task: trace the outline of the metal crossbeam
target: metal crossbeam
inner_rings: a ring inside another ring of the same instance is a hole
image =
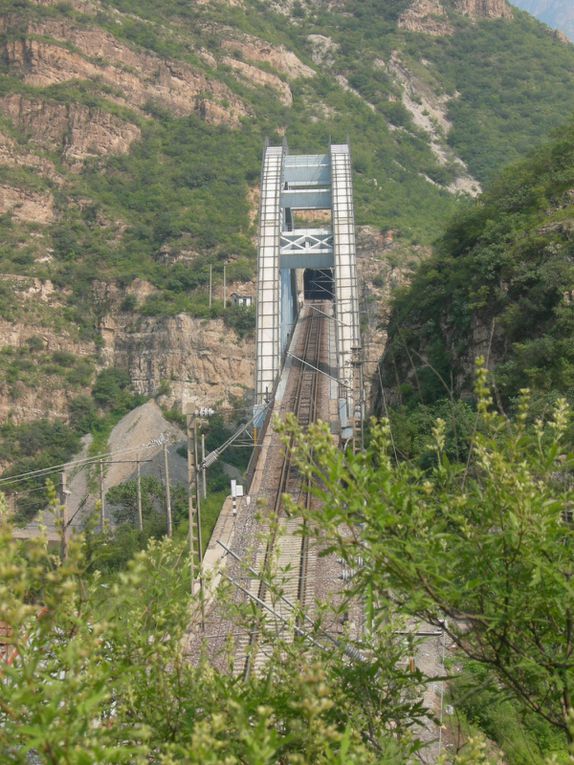
[[[280,254],[298,254],[302,253],[315,254],[332,254],[333,250],[333,237],[332,232],[323,230],[313,230],[304,229],[292,231],[283,231],[280,238],[281,246]]]
[[[326,210],[331,208],[331,189],[318,187],[314,188],[302,188],[300,185],[296,187],[283,190],[281,196],[281,203],[284,208],[299,210]]]

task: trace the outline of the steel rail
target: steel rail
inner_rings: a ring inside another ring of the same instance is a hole
[[[300,424],[305,427],[316,420],[318,407],[319,373],[301,363],[290,410],[294,412]],[[295,493],[301,489],[302,480],[292,465],[292,438],[284,450],[271,516],[277,522],[282,515],[284,493]],[[304,319],[306,323],[302,353],[303,359],[311,359],[318,366],[321,360],[324,320],[312,312]],[[275,523],[270,539],[267,541],[262,569],[262,575],[254,602],[264,603],[269,586],[267,577],[270,572],[272,558],[278,539],[278,529]],[[297,599],[303,606],[307,586],[308,552],[308,539],[304,528],[299,552],[298,571]],[[249,678],[260,647],[260,630],[255,624],[250,633],[246,648],[242,674],[245,681]],[[303,492],[305,507],[310,508],[311,497],[309,480],[305,479]],[[299,619],[293,630],[296,635],[301,633],[301,625]]]

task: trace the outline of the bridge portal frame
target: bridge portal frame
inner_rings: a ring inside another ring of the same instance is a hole
[[[333,269],[334,283],[334,314],[341,428],[345,429],[354,418],[353,392],[355,385],[353,362],[360,344],[360,333],[351,160],[349,146],[345,144],[330,145],[329,153],[322,155],[290,155],[286,144],[280,147],[269,146],[265,148],[262,165],[257,277],[256,366],[255,413],[261,412],[273,394],[298,313],[298,305],[295,268]],[[330,224],[317,228],[295,228],[294,210],[326,210],[330,212]]]

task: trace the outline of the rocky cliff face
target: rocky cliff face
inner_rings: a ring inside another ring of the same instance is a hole
[[[206,77],[203,73],[184,63],[162,58],[150,52],[137,52],[101,29],[75,26],[69,22],[47,19],[29,23],[24,30],[19,29],[20,39],[7,39],[3,44],[0,54],[11,74],[19,77],[29,85],[45,87],[75,80],[92,80],[112,88],[114,102],[141,108],[151,100],[179,115],[201,112],[207,121],[236,125],[240,118],[249,114],[246,106],[222,82]],[[0,31],[10,31],[12,25],[21,26],[14,17],[7,17],[0,25]],[[220,108],[224,100],[225,108]]]
[[[453,31],[452,25],[448,22],[446,10],[440,0],[414,0],[412,4],[402,13],[398,20],[398,28],[413,32],[427,34],[438,36],[450,35]]]
[[[476,108],[476,81],[452,80],[452,61],[444,51],[434,57],[445,35],[454,51],[461,36],[472,36],[479,20],[486,40],[491,19],[513,20],[506,0],[420,0],[380,4],[375,17],[366,3],[343,0],[310,0],[258,3],[253,0],[204,0],[180,5],[180,16],[144,0],[136,12],[125,13],[128,3],[109,0],[6,0],[0,23],[0,368],[0,414],[21,421],[43,414],[66,419],[75,396],[90,393],[97,372],[113,365],[129,371],[135,390],[154,397],[161,390],[168,405],[189,401],[205,404],[247,392],[253,384],[254,341],[240,339],[217,318],[199,319],[190,315],[210,315],[206,300],[209,264],[220,274],[223,262],[246,287],[253,276],[260,152],[266,137],[278,144],[285,135],[294,152],[321,150],[330,135],[337,140],[349,132],[356,160],[357,218],[359,225],[359,266],[371,323],[370,365],[381,351],[389,296],[410,271],[411,260],[426,251],[408,240],[430,241],[457,194],[477,194],[480,178],[454,139],[469,133],[490,157],[492,135],[479,133],[488,115]],[[571,111],[567,93],[542,110],[560,121]],[[429,56],[420,62],[411,52],[417,33],[440,39],[426,41]],[[558,68],[569,75],[574,59]]]
[[[221,43],[222,48],[253,63],[263,63],[268,65],[278,72],[292,79],[313,77],[316,73],[313,69],[302,62],[297,55],[283,46],[275,46],[250,35],[243,35],[239,37],[234,36],[229,39],[224,38]],[[229,30],[223,29],[223,34],[229,35]]]
[[[67,420],[70,402],[81,393],[89,394],[95,370],[112,367],[128,370],[135,391],[151,398],[161,393],[162,404],[179,409],[188,402],[198,406],[218,404],[225,408],[232,398],[248,395],[253,387],[255,354],[253,337],[242,340],[220,320],[196,319],[184,314],[172,317],[139,317],[121,308],[123,293],[113,286],[99,284],[93,300],[107,304],[108,311],[100,321],[98,341],[82,339],[77,333],[46,324],[46,316],[63,309],[62,295],[51,281],[21,277],[3,277],[0,284],[9,287],[17,298],[11,319],[0,319],[0,337],[2,341],[0,369],[3,373],[0,385],[0,419],[9,418],[16,422],[31,421],[42,415]],[[154,291],[150,284],[137,280],[127,293],[141,300]],[[77,361],[85,362],[82,380],[78,375],[70,385],[70,376]],[[19,362],[25,358],[31,359],[22,367]]]
[[[506,0],[455,0],[455,10],[458,12],[476,19],[494,19],[501,18],[512,19],[512,9]]]
[[[159,390],[166,389],[162,401],[170,406],[182,407],[189,403],[198,406],[212,405],[217,402],[224,407],[234,397],[240,398],[252,391],[254,376],[255,348],[253,339],[239,340],[235,332],[224,325],[222,320],[195,319],[183,314],[175,317],[151,318],[134,322],[131,317],[107,316],[102,326],[102,336],[104,340],[103,358],[107,364],[128,370],[135,390],[147,396],[155,395]]]
[[[40,149],[57,152],[63,160],[78,170],[87,158],[112,154],[124,154],[128,152],[133,142],[140,138],[141,130],[136,126],[100,109],[76,104],[65,104],[39,99],[27,98],[18,94],[14,94],[0,98],[0,112],[10,119],[13,125],[30,139],[32,144]]]
[[[441,36],[453,34],[454,29],[448,18],[447,8],[441,0],[413,0],[412,4],[401,14],[398,20],[399,29],[405,29],[412,32]],[[501,18],[506,19],[512,19],[512,9],[506,0],[454,0],[453,8],[456,12],[477,20],[486,19],[492,20]]]
[[[269,72],[264,71],[244,61],[226,57],[223,61],[232,68],[240,77],[257,86],[269,87],[277,93],[282,104],[288,107],[292,105],[293,101],[293,96],[289,85],[279,77]]]
[[[429,252],[426,248],[416,248],[406,247],[395,240],[393,231],[384,231],[372,226],[358,228],[357,237],[357,265],[360,284],[360,296],[362,316],[363,374],[367,406],[371,412],[377,408],[381,393],[381,381],[379,366],[381,354],[387,342],[387,330],[393,293],[407,284],[417,260],[428,256]]]
[[[54,198],[50,192],[34,191],[27,189],[21,189],[10,186],[0,185],[0,214],[8,214],[15,222],[24,222],[40,224],[47,224],[54,221]]]
[[[56,170],[54,163],[44,157],[40,157],[32,150],[20,144],[11,136],[0,130],[0,163],[5,167],[19,167],[30,168],[40,175],[48,178],[56,184],[62,183],[62,179],[60,175]]]

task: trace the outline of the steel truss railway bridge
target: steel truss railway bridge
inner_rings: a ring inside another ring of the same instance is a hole
[[[257,284],[256,387],[254,426],[258,430],[257,445],[247,479],[249,502],[227,501],[220,515],[202,565],[204,571],[216,572],[211,586],[215,588],[221,575],[233,585],[237,604],[251,602],[256,612],[250,627],[233,625],[226,608],[209,607],[201,618],[202,635],[209,635],[210,650],[215,658],[220,650],[228,651],[227,635],[232,632],[235,638],[233,672],[244,677],[261,672],[278,645],[314,634],[317,599],[336,604],[340,595],[340,563],[332,556],[321,556],[320,542],[304,534],[306,511],[321,509],[310,481],[302,475],[283,439],[270,422],[271,411],[282,417],[293,412],[304,430],[318,418],[329,423],[332,433],[338,432],[343,444],[356,435],[361,417],[360,332],[350,151],[346,144],[330,146],[328,153],[319,155],[290,155],[286,144],[265,147],[262,167]],[[333,624],[310,642],[324,646],[338,643],[329,630],[340,630],[333,615]],[[301,516],[287,514],[283,503],[286,494],[303,510]]]
[[[260,426],[268,402],[272,399],[289,347],[302,299],[327,299],[332,300],[336,364],[332,374],[336,381],[341,438],[349,438],[353,431],[353,425],[362,414],[355,371],[360,345],[360,335],[353,200],[350,151],[348,144],[330,145],[328,153],[317,155],[291,155],[285,143],[281,146],[266,146],[264,153],[261,180],[257,282],[256,372],[255,425]]]

